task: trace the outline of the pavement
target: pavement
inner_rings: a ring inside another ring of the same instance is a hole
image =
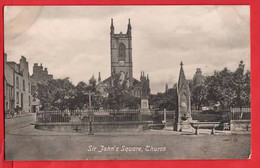
[[[21,128],[29,125],[34,122],[36,117],[34,113],[27,113],[20,116],[21,117],[16,116],[12,118],[9,118],[5,119],[5,132],[7,132],[11,130]]]
[[[6,116],[6,119],[12,119],[21,117],[25,117],[33,114],[31,113],[26,112],[22,112],[18,115],[19,114],[16,114],[12,117],[10,114]]]
[[[8,131],[8,134],[16,135],[20,135],[41,136],[84,136],[88,135],[88,133],[74,132],[66,132],[50,131],[34,129],[34,124],[30,122],[30,125],[26,125],[22,127],[13,129]],[[141,135],[139,134],[148,135],[190,135],[199,136],[194,134],[194,132],[190,131],[183,132],[171,131],[174,129],[171,127],[167,127],[166,129],[160,130],[154,130],[135,132],[116,132],[110,133],[112,132],[106,133],[96,133],[93,135],[112,135],[110,134],[117,135]],[[245,131],[235,132],[227,131],[215,130],[215,135],[233,135],[250,134],[250,132],[249,131]],[[200,129],[200,131],[199,135],[209,135],[211,134],[211,130],[209,129]]]
[[[177,159],[229,159],[242,158],[246,159],[250,156],[251,150],[251,135],[249,131],[241,132],[219,131],[216,130],[216,135],[210,135],[211,130],[200,130],[200,135],[195,135],[191,132],[180,132],[172,131],[172,127],[168,127],[163,130],[153,130],[142,132],[99,133],[94,135],[90,135],[74,132],[69,133],[65,132],[60,132],[36,130],[32,124],[35,119],[34,113],[32,115],[5,120],[6,129],[5,130],[6,135],[5,152],[6,150],[5,156],[6,160],[108,160],[131,160],[135,159],[139,160],[150,159],[159,160],[164,159],[168,160]]]

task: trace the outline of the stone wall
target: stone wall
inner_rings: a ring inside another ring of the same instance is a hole
[[[231,120],[230,123],[230,130],[233,131],[247,131],[251,130],[251,120]]]

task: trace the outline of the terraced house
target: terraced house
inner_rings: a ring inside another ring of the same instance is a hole
[[[22,111],[27,112],[31,112],[32,99],[31,88],[31,82],[28,64],[25,57],[23,56],[22,55],[18,64],[14,62],[8,62],[7,59],[7,54],[4,54],[4,74],[5,104],[5,111],[16,108],[16,107],[20,107]]]

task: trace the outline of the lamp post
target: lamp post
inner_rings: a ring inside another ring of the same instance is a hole
[[[91,96],[95,94],[94,93],[90,91],[85,94],[89,96],[89,131],[88,135],[94,135],[94,133],[92,131],[92,119],[91,104]]]

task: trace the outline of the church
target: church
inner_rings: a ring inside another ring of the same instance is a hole
[[[97,88],[97,90],[101,93],[103,97],[107,97],[109,88],[113,87],[115,85],[115,81],[117,76],[119,77],[119,84],[123,84],[124,83],[129,90],[131,90],[132,95],[139,98],[143,97],[147,98],[150,94],[150,82],[149,75],[144,73],[144,71],[141,71],[140,80],[135,79],[133,76],[133,72],[132,51],[132,29],[130,21],[130,18],[129,20],[127,28],[127,32],[124,34],[121,32],[118,34],[115,33],[115,29],[113,23],[113,19],[111,19],[110,34],[110,46],[111,68],[111,76],[106,79],[102,81],[101,78],[101,74],[99,73]]]

